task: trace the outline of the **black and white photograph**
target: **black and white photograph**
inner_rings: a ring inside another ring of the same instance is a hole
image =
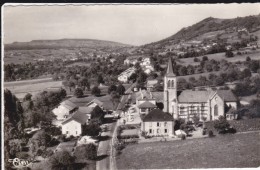
[[[260,3],[230,3],[198,4],[194,3],[180,4],[176,3],[168,4],[138,4],[52,3],[7,3],[2,6],[1,25],[2,56],[1,61],[2,92],[1,96],[2,126],[2,161],[1,168],[7,170],[110,170],[133,169],[171,169],[260,168]]]

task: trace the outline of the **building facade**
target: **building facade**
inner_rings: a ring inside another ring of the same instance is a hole
[[[218,119],[220,115],[226,117],[227,108],[231,109],[237,109],[237,104],[238,100],[236,96],[229,90],[200,90],[202,91],[196,90],[188,90],[178,91],[177,86],[177,76],[173,72],[173,67],[171,57],[169,60],[166,74],[164,78],[164,106],[163,111],[171,114],[174,119],[182,118],[188,121],[192,121],[195,116],[199,118],[200,120],[204,120],[208,121]],[[236,117],[234,117],[229,115],[228,118],[232,119]]]

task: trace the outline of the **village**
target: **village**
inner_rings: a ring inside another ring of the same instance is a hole
[[[25,9],[23,6],[13,8],[7,5],[5,13],[9,22],[20,18],[28,28],[19,30],[26,33],[24,38],[20,40],[15,28],[19,28],[20,21],[12,25],[8,22],[4,29],[7,33],[4,41],[3,90],[2,96],[3,106],[3,169],[62,170],[106,170],[129,169],[166,169],[219,168],[255,168],[260,166],[259,152],[260,128],[260,25],[259,14],[249,14],[223,15],[215,9],[224,9],[216,6],[211,10],[216,12],[216,16],[208,12],[201,16],[188,13],[178,18],[175,11],[179,6],[171,5],[143,6],[138,6],[98,6],[66,6],[73,12],[64,13],[65,6],[46,6],[46,12],[37,7],[26,8],[27,13],[20,13],[18,9]],[[180,7],[179,12],[187,10],[189,5]],[[61,14],[74,17],[67,21]],[[61,28],[66,28],[66,34],[62,33]],[[35,24],[30,31],[30,22]],[[206,9],[198,6],[201,11]],[[118,14],[124,14],[121,19]],[[19,16],[24,16],[24,20]]]

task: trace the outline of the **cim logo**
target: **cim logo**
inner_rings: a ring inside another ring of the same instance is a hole
[[[15,159],[10,159],[7,161],[12,163],[14,167],[19,168],[27,167],[28,165],[32,163],[31,161],[27,160],[20,159],[18,158],[13,158]]]

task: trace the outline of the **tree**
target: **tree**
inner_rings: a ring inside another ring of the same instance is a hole
[[[75,87],[75,83],[73,81],[69,81],[68,84],[68,86],[71,93],[71,88],[74,88]]]
[[[112,92],[117,90],[117,86],[113,84],[109,86],[108,90],[108,94],[110,94]]]
[[[226,57],[229,58],[234,57],[234,55],[232,51],[231,50],[227,50],[225,54]]]
[[[95,160],[97,157],[97,146],[95,144],[89,143],[91,144],[83,145],[76,147],[74,154],[77,159],[82,160],[87,159],[91,160]]]
[[[124,95],[125,91],[125,87],[121,84],[119,84],[116,90],[116,92],[120,95]]]
[[[203,56],[202,61],[208,61],[208,57],[207,56]]]
[[[88,91],[90,89],[90,85],[87,78],[83,77],[79,80],[79,86],[83,87],[83,89],[84,91],[87,86]]]
[[[247,55],[246,61],[251,61],[251,58],[248,56]]]
[[[80,88],[76,88],[74,92],[74,95],[78,98],[83,96],[84,94],[82,89]]]
[[[101,129],[98,123],[96,122],[91,122],[87,125],[84,125],[82,131],[82,135],[85,136],[83,135],[94,136],[98,136],[101,131]]]
[[[64,170],[75,169],[75,158],[73,156],[72,157],[68,151],[60,151],[62,152],[57,152],[49,158],[49,161],[51,170]]]
[[[96,86],[95,85],[92,89],[91,94],[97,96],[99,96],[101,94],[101,90]]]
[[[32,95],[29,93],[27,93],[23,99],[23,101],[31,101]]]
[[[104,80],[102,76],[103,75],[98,75],[98,76],[97,80],[98,84],[104,84]]]
[[[229,130],[227,129],[231,126],[230,125],[227,120],[226,120],[224,116],[220,116],[219,119],[214,121],[214,128],[217,129],[218,132],[221,133],[225,133],[226,130]]]

